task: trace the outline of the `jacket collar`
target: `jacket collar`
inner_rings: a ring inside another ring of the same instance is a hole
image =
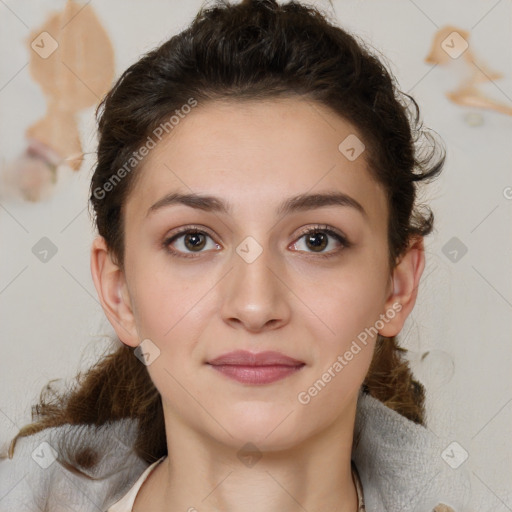
[[[442,503],[451,507],[458,512],[466,511],[469,501],[470,476],[463,464],[455,470],[447,464],[441,455],[451,442],[441,439],[427,428],[413,422],[391,409],[375,398],[361,391],[358,398],[352,457],[360,474],[367,511],[412,512],[430,512],[436,506]]]

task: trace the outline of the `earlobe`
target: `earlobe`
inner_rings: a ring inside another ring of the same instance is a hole
[[[425,263],[423,240],[422,236],[411,241],[408,249],[399,262],[393,271],[391,282],[391,291],[386,301],[384,313],[387,319],[383,328],[379,330],[379,334],[386,337],[391,337],[397,335],[401,330],[407,318],[414,307],[416,301],[420,279],[424,269]]]
[[[91,252],[91,272],[95,287],[101,304],[106,316],[122,342],[128,345],[135,347],[139,344],[138,336],[124,274],[117,264],[113,261],[105,240],[102,236],[97,236],[92,243]]]

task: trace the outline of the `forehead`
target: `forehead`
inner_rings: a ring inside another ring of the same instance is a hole
[[[371,222],[384,226],[387,208],[384,191],[367,170],[364,151],[355,159],[347,159],[347,144],[361,150],[362,137],[351,124],[324,106],[309,100],[289,98],[260,101],[217,101],[200,104],[183,116],[166,137],[151,150],[137,170],[136,184],[126,204],[126,217],[132,219],[145,217],[149,208],[163,196],[171,192],[211,194],[222,197],[234,205],[250,205],[254,208],[275,209],[286,197],[298,194],[341,190],[362,204]]]

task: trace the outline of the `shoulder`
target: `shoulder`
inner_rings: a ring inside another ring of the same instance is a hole
[[[470,500],[470,483],[469,472],[463,464],[456,468],[451,467],[442,456],[450,441],[438,437],[427,428],[409,420],[370,395],[360,392],[357,410],[352,457],[359,471],[368,512],[373,512],[379,510],[409,512],[465,512],[472,510]]]
[[[19,438],[15,446],[13,457],[3,456],[0,460],[0,512],[18,512],[22,510],[60,510],[65,502],[65,510],[96,511],[104,508],[118,500],[131,486],[149,465],[134,452],[132,447],[137,425],[129,418],[98,427],[83,425],[64,425],[43,430],[33,435]],[[79,468],[84,474],[80,475],[70,470],[67,465],[68,451],[91,448],[98,454],[97,462],[92,469]]]

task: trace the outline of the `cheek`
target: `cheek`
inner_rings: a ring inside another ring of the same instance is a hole
[[[321,417],[327,415],[333,420],[357,394],[369,368],[373,356],[377,333],[372,329],[381,311],[382,302],[378,287],[369,281],[353,276],[328,287],[328,293],[320,294],[311,298],[321,321],[312,317],[309,330],[316,346],[315,355],[315,362],[297,395],[297,401],[310,415]]]
[[[325,283],[322,294],[318,287],[314,295],[310,296],[310,303],[318,318],[312,316],[309,329],[312,339],[316,340],[316,358],[311,393],[319,392],[325,386],[326,390],[320,392],[327,401],[351,391],[356,392],[365,377],[372,359],[378,331],[376,323],[383,311],[384,297],[384,278],[376,273],[369,272],[367,267],[356,272],[353,267],[351,272],[342,273]],[[317,380],[319,385],[313,385]]]
[[[180,351],[190,351],[200,334],[208,317],[208,313],[205,309],[209,303],[208,291],[215,285],[216,280],[205,278],[204,273],[197,272],[193,275],[178,271],[168,265],[160,263],[145,264],[142,258],[134,267],[133,278],[134,313],[138,331],[141,338],[150,338],[163,351],[171,351],[174,357],[178,357]]]
[[[366,269],[360,272],[352,271],[332,277],[324,287],[321,294],[318,290],[311,302],[325,326],[326,339],[334,342],[343,344],[356,337],[367,328],[374,326],[382,310],[384,303],[384,287],[383,278],[372,274]]]
[[[171,267],[166,265],[161,251],[144,250],[132,251],[130,262],[132,290],[135,302],[135,310],[137,323],[142,328],[150,331],[159,338],[175,323],[175,316],[179,315],[180,303],[179,298],[183,299],[188,290],[181,285],[182,280],[177,272],[174,276]]]
[[[179,302],[175,293],[172,293],[173,288],[167,285],[166,281],[159,278],[157,273],[148,272],[146,276],[144,273],[139,273],[136,284],[135,301],[135,311],[137,326],[141,335],[158,340],[163,340],[165,335],[174,325],[180,312]]]

